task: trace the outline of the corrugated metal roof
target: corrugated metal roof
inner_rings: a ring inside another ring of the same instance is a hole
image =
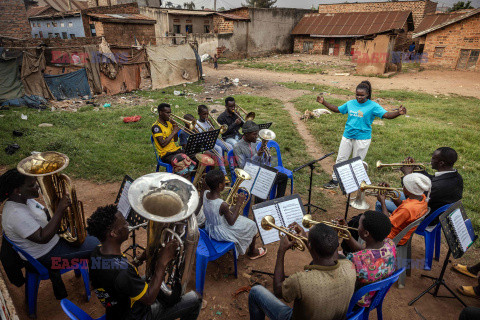
[[[216,12],[212,11],[205,11],[189,10],[171,9],[167,9],[168,14],[177,15],[183,15],[202,16],[207,16],[212,15]]]
[[[229,14],[221,13],[217,12],[216,14],[225,18],[229,20],[236,20],[245,21],[249,21],[250,19],[245,17],[233,14]]]
[[[388,11],[383,12],[362,12],[340,13],[322,13],[306,14],[295,27],[292,32],[293,35],[299,35],[348,37],[363,36],[373,34],[382,33],[393,30],[399,29],[403,29],[406,23],[408,23],[408,31],[413,30],[413,18],[410,11]]]
[[[27,11],[27,17],[30,17],[42,14],[42,13],[51,8],[48,6],[36,6],[34,7],[30,7]]]
[[[66,0],[38,0],[37,3],[40,6],[49,6],[60,12],[62,12],[74,10],[78,10],[87,9],[88,7],[88,2],[85,0],[70,0],[72,1]],[[71,9],[69,4],[69,3],[71,3]]]
[[[126,23],[137,23],[152,24],[156,23],[156,20],[145,16],[140,14],[111,14],[91,13],[87,13],[88,16],[96,18],[101,21],[107,22]]]
[[[457,22],[463,20],[472,16],[480,13],[480,8],[467,12],[447,14],[442,14],[427,16],[422,21],[419,26],[419,28],[415,29],[415,33],[413,34],[413,38],[419,37],[441,28]]]

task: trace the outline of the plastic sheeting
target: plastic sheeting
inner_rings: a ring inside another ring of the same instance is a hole
[[[0,102],[7,100],[20,98],[23,94],[23,87],[19,77],[18,66],[16,59],[9,60],[0,60]]]
[[[42,73],[45,69],[46,65],[45,57],[43,49],[37,54],[36,50],[28,51],[24,51],[23,56],[22,69],[21,73],[21,77],[25,90],[25,94],[32,95],[36,95],[41,96],[47,99],[53,99],[53,96],[46,84]]]
[[[152,46],[147,46],[147,53],[150,64],[152,83],[152,89],[159,89],[188,82],[193,82],[198,81],[199,77],[196,60],[196,57],[192,48],[187,44],[183,45],[175,46],[162,45]]]
[[[91,93],[90,88],[88,83],[87,74],[85,68],[77,71],[65,74],[59,75],[51,75],[45,74],[44,77],[47,84],[54,97],[58,100],[62,100],[74,98],[80,98],[86,96],[91,99]]]
[[[111,95],[121,93],[129,92],[138,89],[140,86],[141,81],[140,72],[140,64],[133,64],[131,65],[123,65],[119,67],[117,74],[115,79],[111,79],[102,73],[100,73],[100,77],[103,90],[106,94]]]
[[[24,95],[23,97],[14,99],[7,100],[0,104],[0,106],[12,106],[16,107],[25,106],[32,108],[39,109],[45,109],[47,105],[47,101],[42,97],[34,95]]]

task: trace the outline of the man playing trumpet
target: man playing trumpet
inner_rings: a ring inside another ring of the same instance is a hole
[[[310,229],[307,246],[312,259],[312,263],[304,267],[304,271],[295,273],[286,279],[284,269],[285,254],[294,244],[296,240],[291,240],[286,236],[282,236],[277,254],[274,275],[274,294],[261,285],[256,285],[250,290],[249,299],[250,320],[265,319],[265,315],[272,319],[302,319],[323,320],[344,319],[355,287],[356,275],[355,269],[350,261],[346,259],[338,259],[338,238],[337,231],[324,224],[317,224]],[[304,237],[308,236],[298,224],[290,225],[300,234]],[[294,302],[293,309],[280,301],[281,297],[286,302]]]

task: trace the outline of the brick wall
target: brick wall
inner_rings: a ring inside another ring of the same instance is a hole
[[[231,10],[226,13],[231,14],[232,14],[240,16],[246,18],[250,18],[249,9],[244,7],[243,8],[239,8],[234,10]]]
[[[56,38],[36,39],[34,38],[22,40],[17,40],[1,39],[0,45],[7,48],[12,47],[36,47],[44,44],[48,47],[60,48],[78,47],[82,47],[86,45],[97,45],[101,43],[101,37],[90,37],[88,38],[64,39]]]
[[[323,49],[324,42],[324,38],[314,38],[307,36],[295,36],[294,41],[294,52],[296,53],[300,53],[304,52],[304,42],[313,42],[313,50],[307,53],[321,54]]]
[[[461,49],[473,49],[480,50],[480,13],[473,16],[435,31],[427,34],[425,42],[424,54],[426,54],[427,61],[425,66],[431,68],[436,68],[438,67],[450,69],[455,69],[460,55]],[[436,47],[444,47],[443,52],[441,57],[434,57]],[[474,71],[480,71],[480,61],[477,61]]]
[[[27,38],[31,38],[31,27],[27,18],[26,13],[25,5],[23,0],[0,0],[0,35],[17,38],[23,39]]]
[[[216,14],[213,18],[214,32],[217,33],[233,33],[234,31],[234,24],[232,20],[225,20],[225,18],[221,16],[216,16]]]
[[[139,43],[147,45],[149,44],[156,45],[155,29],[155,25],[151,24],[132,24],[110,23],[103,22],[103,34],[106,40],[109,44],[118,45],[124,46],[135,45],[135,37]]]
[[[123,4],[118,5],[106,6],[92,7],[82,10],[81,11],[82,19],[86,37],[89,37],[91,33],[89,25],[90,23],[90,18],[86,15],[89,13],[120,14],[118,13],[132,14],[138,14],[140,13],[137,2],[133,3]]]
[[[319,13],[331,13],[354,12],[368,12],[391,11],[412,11],[413,18],[415,26],[418,26],[425,14],[431,13],[435,13],[437,3],[428,0],[426,1],[407,1],[385,2],[375,2],[355,3],[327,4],[319,5]]]

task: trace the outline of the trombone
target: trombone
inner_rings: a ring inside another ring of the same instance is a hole
[[[301,251],[304,251],[307,246],[306,244],[309,240],[307,238],[297,234],[288,229],[284,227],[278,226],[275,224],[275,220],[273,216],[269,215],[267,215],[262,218],[261,222],[261,226],[264,230],[269,231],[267,230],[275,229],[279,231],[279,234],[283,233],[287,235],[287,237],[291,240],[296,240],[293,245],[292,250],[296,248],[297,249]]]
[[[313,225],[321,223],[333,228],[338,231],[338,237],[346,240],[350,239],[351,235],[350,231],[347,229],[349,229],[357,231],[359,230],[356,228],[340,225],[336,223],[332,222],[324,221],[316,221],[312,219],[312,215],[308,214],[304,216],[302,220],[302,224],[305,228],[310,229]]]
[[[376,168],[379,169],[386,168],[384,167],[394,168],[398,167],[399,168],[403,166],[411,166],[415,167],[414,171],[425,171],[426,169],[426,165],[422,163],[403,163],[405,162],[399,163],[394,163],[388,164],[382,163],[379,159],[376,163]]]
[[[170,114],[170,118],[169,120],[175,124],[187,133],[191,135],[192,134],[198,133],[198,131],[195,127],[196,123],[195,119],[191,121],[187,120],[172,113]],[[185,123],[185,125],[180,124],[179,121],[181,121]]]
[[[256,115],[255,112],[248,112],[240,106],[236,105],[235,111],[234,111],[237,116],[244,122],[248,121],[252,121],[254,120]],[[240,111],[245,114],[245,117],[242,117],[241,113],[238,111]]]
[[[225,124],[221,125],[219,123],[214,117],[210,115],[210,112],[208,115],[207,121],[213,129],[214,128],[215,128],[214,124],[219,127],[220,131],[220,135],[221,133],[223,135],[228,129],[228,125]],[[229,148],[225,141],[219,136],[218,139],[220,140],[227,150],[229,150]]]

